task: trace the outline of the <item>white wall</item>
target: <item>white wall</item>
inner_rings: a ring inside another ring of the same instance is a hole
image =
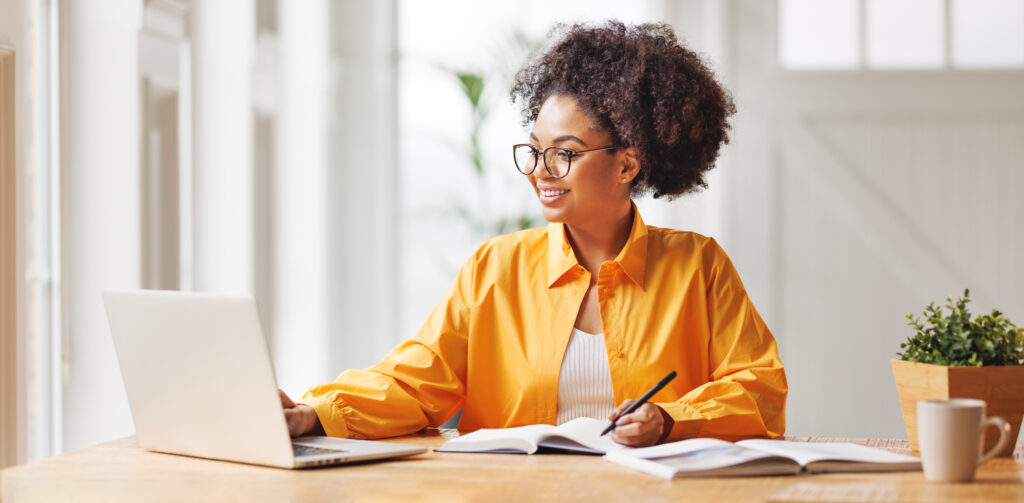
[[[889,360],[896,357],[900,343],[913,333],[903,316],[919,313],[930,300],[940,303],[970,287],[975,315],[997,307],[1019,324],[1024,316],[1024,267],[1018,257],[1023,241],[1019,231],[1024,205],[1014,192],[1020,185],[1021,139],[1024,109],[1019,93],[1023,82],[1021,71],[960,71],[952,68],[924,71],[830,70],[790,71],[779,68],[773,3],[749,0],[732,3],[735,11],[728,20],[735,47],[733,90],[739,109],[724,207],[728,239],[724,241],[756,305],[776,336],[791,385],[787,410],[787,434],[895,438],[905,435]]]
[[[61,194],[64,356],[63,431],[63,450],[73,449],[133,433],[133,429],[99,292],[106,288],[135,288],[140,284],[139,125],[137,52],[136,35],[141,23],[141,1],[74,0],[60,3],[61,69]]]

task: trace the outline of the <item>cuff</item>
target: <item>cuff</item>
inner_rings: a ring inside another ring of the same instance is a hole
[[[342,438],[348,438],[350,435],[348,427],[342,411],[343,405],[339,404],[335,404],[331,398],[326,396],[311,396],[307,394],[299,403],[312,407],[315,411],[322,427],[327,436]]]
[[[690,405],[678,402],[656,403],[656,405],[668,414],[673,422],[671,430],[661,442],[670,442],[688,438],[697,437],[701,428],[707,419]]]

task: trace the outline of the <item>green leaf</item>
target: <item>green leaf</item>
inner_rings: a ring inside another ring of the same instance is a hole
[[[456,76],[461,83],[463,92],[470,102],[474,111],[480,107],[480,100],[483,93],[484,85],[484,78],[481,74],[466,72],[456,72]]]

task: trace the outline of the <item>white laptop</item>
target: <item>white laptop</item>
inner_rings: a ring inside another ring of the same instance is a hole
[[[103,296],[111,331],[140,445],[146,450],[285,468],[301,468],[412,455],[425,452],[423,447],[383,442],[325,437],[290,438],[283,414],[272,365],[255,302],[251,297],[213,294],[155,291],[104,291]]]

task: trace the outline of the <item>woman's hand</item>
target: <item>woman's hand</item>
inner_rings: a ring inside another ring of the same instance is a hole
[[[655,445],[663,438],[671,424],[665,421],[666,413],[658,406],[648,402],[644,404],[633,412],[618,419],[616,428],[610,433],[612,439],[621,444],[633,447],[639,447]],[[618,415],[636,401],[628,398],[621,404],[608,416],[609,420],[614,420]]]
[[[324,435],[324,431],[316,413],[312,407],[302,404],[296,404],[280,389],[279,393],[289,433],[293,437],[309,434],[316,435]]]

